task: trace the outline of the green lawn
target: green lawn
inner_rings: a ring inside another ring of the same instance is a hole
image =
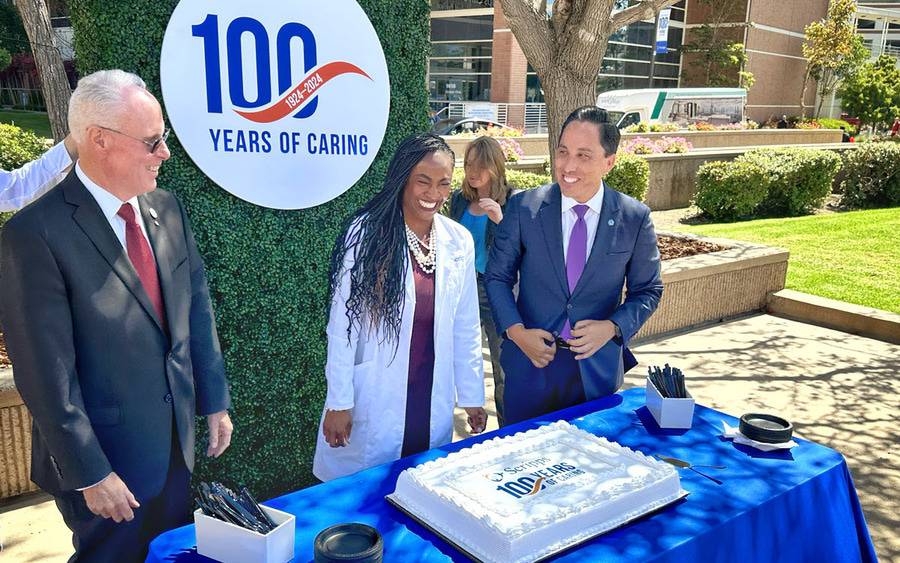
[[[0,123],[14,124],[23,129],[30,130],[40,137],[53,138],[49,120],[46,113],[42,112],[37,112],[14,110],[0,110]]]
[[[791,252],[787,276],[787,287],[798,291],[893,312],[900,313],[900,207],[885,209],[859,211],[793,218],[756,220],[736,223],[683,226],[684,230],[698,234],[742,240],[786,248]]]

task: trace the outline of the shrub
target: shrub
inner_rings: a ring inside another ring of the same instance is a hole
[[[654,141],[646,137],[637,137],[635,138],[624,141],[620,150],[619,153],[640,154],[652,154],[661,152]]]
[[[48,148],[48,142],[31,132],[10,124],[0,124],[0,169],[9,170],[18,168],[42,155]]]
[[[801,121],[796,123],[796,129],[820,129],[824,127],[818,122],[813,120],[811,121]]]
[[[657,140],[656,145],[660,152],[668,154],[677,153],[685,153],[689,151],[693,148],[692,144],[683,137],[662,137],[661,139]]]
[[[852,207],[890,207],[900,205],[900,145],[891,143],[867,143],[854,150],[845,152],[843,169],[845,176],[841,184],[843,195],[842,203]]]
[[[630,125],[624,129],[624,132],[631,133],[646,133],[650,132],[650,125],[646,122],[638,122],[640,123]]]
[[[498,141],[504,154],[506,162],[517,162],[525,154],[519,143],[513,139],[502,138]]]
[[[752,120],[746,120],[743,122],[716,125],[714,126],[715,130],[750,130],[759,128],[759,124]]]
[[[553,182],[552,177],[548,174],[540,174],[516,170],[506,170],[508,184],[515,189],[526,190],[533,189]]]
[[[900,143],[900,135],[896,135],[892,136],[888,134],[882,134],[868,137],[860,140],[872,143]]]
[[[699,122],[688,125],[688,130],[693,131],[714,131],[718,129],[715,125],[705,122]]]
[[[631,154],[619,152],[614,167],[604,179],[609,186],[642,202],[649,185],[649,165],[644,158]]]
[[[459,138],[474,138],[482,136],[488,136],[498,138],[519,137],[524,136],[524,131],[510,127],[498,127],[490,126],[486,128],[481,128],[474,131],[467,131],[453,134],[453,136]]]
[[[644,137],[636,137],[636,138],[625,140],[622,144],[619,152],[633,154],[685,153],[693,148],[692,144],[682,137],[664,137],[654,140]]]
[[[830,118],[817,118],[816,121],[822,128],[829,129],[843,129],[849,133],[853,133],[855,131],[855,127],[854,127],[846,121],[840,119]]]
[[[834,178],[841,166],[841,159],[837,154],[822,149],[789,148],[767,148],[750,151],[735,160],[754,162],[766,171],[768,192],[758,211],[764,214],[780,216],[791,216],[803,214],[821,205],[826,197],[831,191]]]
[[[767,193],[767,170],[757,162],[740,161],[740,158],[732,162],[715,161],[704,163],[699,169],[697,175],[697,190],[693,203],[712,219],[722,221],[731,221],[751,214],[765,198]]]
[[[681,126],[676,123],[659,123],[650,125],[650,132],[672,132],[681,130]]]
[[[551,183],[553,178],[548,174],[540,174],[516,170],[506,169],[507,182],[510,186],[515,189],[525,190],[532,189]],[[462,167],[454,168],[451,184],[451,189],[455,190],[460,188],[464,177],[464,170]]]

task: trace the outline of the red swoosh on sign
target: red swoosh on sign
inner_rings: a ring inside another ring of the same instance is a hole
[[[239,115],[249,120],[259,123],[270,123],[283,118],[297,111],[310,100],[321,87],[332,79],[340,75],[349,73],[362,75],[371,80],[370,76],[363,70],[349,62],[335,61],[324,65],[318,69],[311,72],[306,76],[293,88],[285,93],[282,98],[265,109],[254,111],[234,111]]]
[[[535,483],[532,490],[528,495],[533,495],[540,491],[542,483],[544,479],[543,477],[540,477]]]

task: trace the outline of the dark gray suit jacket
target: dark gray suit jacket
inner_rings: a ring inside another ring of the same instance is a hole
[[[59,186],[9,219],[0,236],[0,315],[17,388],[33,416],[32,480],[47,492],[57,493],[93,485],[114,470],[139,500],[157,495],[164,485],[171,455],[182,455],[189,469],[193,467],[195,442],[195,415],[208,415],[231,406],[204,269],[184,210],[172,194],[159,189],[137,198],[156,259],[167,318],[165,331],[126,253],[97,203],[73,171]],[[171,452],[173,422],[182,452]]]

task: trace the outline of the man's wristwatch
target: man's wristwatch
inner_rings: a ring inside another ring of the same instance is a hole
[[[615,334],[613,338],[614,342],[615,342],[620,345],[623,343],[622,334],[620,327],[615,323],[615,322],[611,321],[614,327]]]

